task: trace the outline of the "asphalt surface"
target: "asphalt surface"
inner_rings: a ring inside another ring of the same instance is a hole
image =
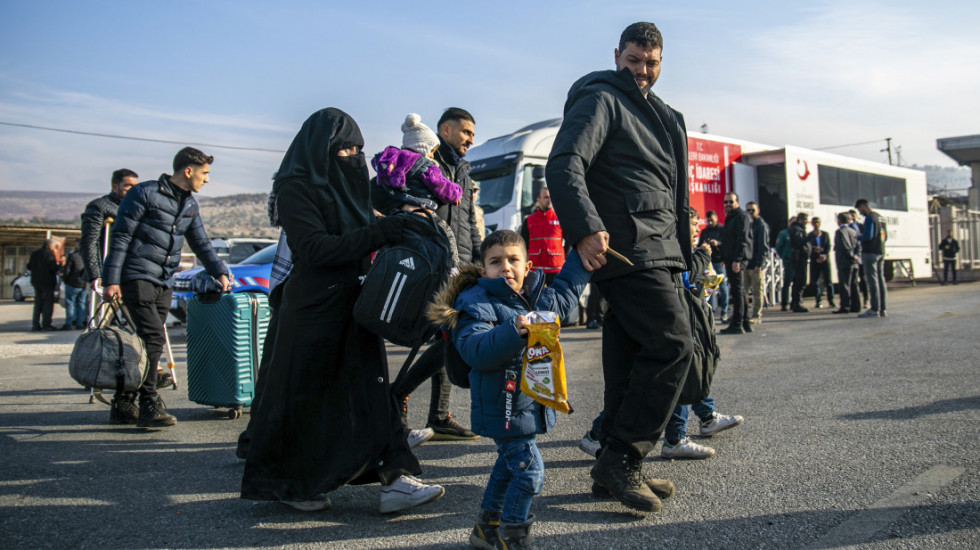
[[[712,390],[720,412],[745,416],[745,425],[707,439],[698,439],[696,421],[689,426],[693,439],[716,448],[717,456],[706,460],[662,460],[658,450],[645,461],[648,473],[673,480],[678,490],[658,515],[638,516],[611,501],[596,501],[589,492],[591,459],[576,447],[601,405],[600,334],[577,327],[562,330],[574,414],[560,418],[556,430],[537,439],[547,468],[544,490],[531,506],[538,549],[699,548],[980,548],[980,330],[980,283],[941,287],[933,284],[891,289],[888,318],[868,320],[830,314],[829,308],[798,315],[766,309],[763,323],[747,336],[720,336],[723,358]],[[392,517],[378,513],[379,486],[345,487],[331,494],[333,508],[317,513],[301,513],[278,503],[238,499],[243,463],[234,456],[235,442],[248,417],[230,421],[223,412],[188,401],[185,387],[162,392],[179,425],[162,431],[108,426],[108,406],[88,403],[87,394],[68,377],[66,364],[76,332],[28,333],[31,304],[0,302],[0,548],[465,548],[494,455],[491,441],[429,442],[416,449],[425,471],[422,480],[443,484],[447,493],[441,500]],[[424,423],[429,391],[426,383],[411,399],[410,419],[416,428]],[[452,405],[458,419],[468,425],[468,393],[454,388]],[[179,381],[183,381],[184,329],[173,330]],[[391,347],[392,370],[401,364],[405,350]]]

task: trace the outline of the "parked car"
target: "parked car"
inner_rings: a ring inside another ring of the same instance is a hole
[[[275,244],[278,240],[265,238],[216,238],[211,240],[211,244],[219,258],[228,264],[243,264],[245,259],[262,250],[271,244]]]
[[[29,298],[34,298],[35,292],[30,280],[30,272],[26,271],[24,274],[16,278],[12,283],[12,298],[16,301],[24,301]],[[63,285],[59,276],[55,292],[55,298],[58,302],[62,295],[61,288]]]
[[[268,294],[272,265],[278,244],[271,244],[246,258],[239,264],[228,266],[232,273],[231,282],[231,292],[262,292]],[[187,301],[194,295],[190,290],[192,277],[205,270],[202,266],[177,273],[174,277],[173,294],[171,305],[171,314],[182,322],[186,322]]]

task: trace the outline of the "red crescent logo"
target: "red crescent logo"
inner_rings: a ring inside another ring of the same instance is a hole
[[[797,174],[800,179],[804,181],[809,177],[810,173],[806,160],[797,159]],[[800,169],[802,163],[802,172]]]

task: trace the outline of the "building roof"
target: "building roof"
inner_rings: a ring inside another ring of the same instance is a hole
[[[980,134],[976,135],[944,138],[937,139],[937,148],[955,161],[960,165],[969,165],[973,163],[980,163]]]

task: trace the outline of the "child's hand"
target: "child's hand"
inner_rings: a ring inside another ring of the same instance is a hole
[[[529,333],[527,327],[530,323],[526,317],[522,315],[518,315],[514,320],[514,324],[520,336],[525,336]]]
[[[710,255],[712,251],[711,245],[706,242],[701,244],[699,248],[703,249],[707,253]]]

